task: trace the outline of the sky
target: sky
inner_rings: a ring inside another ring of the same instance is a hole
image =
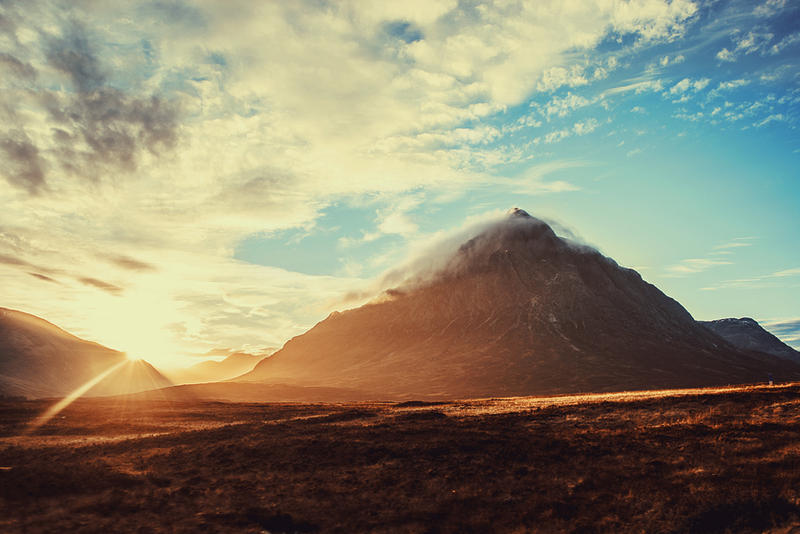
[[[189,365],[215,349],[261,350],[278,347],[336,310],[358,305],[346,296],[367,291],[387,272],[476,223],[518,206],[640,273],[700,319],[751,316],[800,349],[800,4],[791,1],[725,2],[630,0],[327,2],[184,2],[0,1],[0,305],[36,314],[76,334],[162,366]]]

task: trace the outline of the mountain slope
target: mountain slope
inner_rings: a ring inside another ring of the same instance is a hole
[[[733,345],[742,349],[762,352],[800,363],[800,353],[763,328],[758,322],[748,317],[742,318],[728,318],[710,321],[700,321],[701,324],[726,340]]]
[[[124,353],[79,338],[38,317],[22,312],[0,307],[0,395],[34,397],[64,397],[104,372],[114,368],[104,379],[87,392],[87,396],[123,394],[172,385],[170,381],[149,364],[142,361],[127,361]]]
[[[623,268],[593,249],[559,239],[546,223],[517,210],[463,244],[434,276],[408,281],[383,299],[346,312],[334,313],[304,334],[293,339],[240,380],[348,388],[381,392],[387,399],[421,395],[451,397],[542,394],[711,385],[763,381],[769,371],[781,377],[800,378],[800,366],[766,355],[738,350],[694,320],[684,308],[631,270]]]
[[[208,360],[198,363],[186,369],[170,372],[169,376],[173,382],[182,384],[221,381],[227,380],[241,375],[253,369],[258,362],[270,354],[252,354],[244,352],[231,352],[227,357],[220,361]]]

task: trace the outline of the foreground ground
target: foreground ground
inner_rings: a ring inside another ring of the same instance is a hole
[[[0,531],[5,532],[365,532],[800,532],[800,385],[723,390],[540,399],[519,398],[445,403],[268,404],[190,403],[98,399],[79,400],[33,434],[26,425],[50,405],[42,401],[0,401]]]

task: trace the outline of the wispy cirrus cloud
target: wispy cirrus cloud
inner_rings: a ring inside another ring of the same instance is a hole
[[[702,272],[714,267],[724,265],[732,265],[731,261],[717,259],[701,258],[692,258],[683,260],[678,263],[667,267],[666,270],[670,276],[683,276]]]
[[[796,268],[791,268],[760,275],[745,278],[724,280],[716,284],[702,288],[703,290],[710,291],[732,288],[750,288],[773,287],[779,286],[788,279],[800,278],[800,267]]]
[[[800,350],[800,318],[788,318],[784,319],[775,319],[763,321],[764,327],[783,341],[797,350]]]

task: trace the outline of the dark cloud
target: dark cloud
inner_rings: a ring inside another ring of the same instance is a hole
[[[20,79],[32,81],[37,78],[37,71],[31,65],[20,60],[11,54],[5,53],[0,53],[0,69]]]
[[[95,278],[89,277],[82,277],[77,280],[85,285],[94,287],[100,289],[109,293],[113,295],[118,295],[123,292],[123,288],[115,285]]]
[[[47,60],[51,65],[68,76],[76,92],[58,98],[50,94],[43,101],[52,118],[62,126],[54,131],[54,140],[59,143],[61,159],[66,169],[75,172],[91,170],[106,165],[130,171],[136,168],[138,154],[144,150],[157,154],[174,146],[178,128],[178,111],[176,105],[156,95],[144,97],[129,94],[107,84],[106,75],[82,27],[74,24],[62,37],[51,42]],[[74,144],[82,139],[88,146],[90,151],[77,151]]]
[[[80,93],[64,102],[51,102],[48,108],[52,117],[64,127],[54,130],[54,140],[59,143],[61,158],[65,168],[76,171],[96,170],[98,166],[106,165],[129,171],[135,170],[139,153],[144,150],[157,154],[172,148],[176,141],[178,125],[177,109],[174,105],[156,96],[145,98],[132,97],[114,88],[104,88],[88,93]],[[75,149],[75,142],[83,140],[90,147],[88,152]]]
[[[4,136],[0,137],[0,152],[4,157],[0,165],[0,171],[9,183],[15,186],[23,188],[33,194],[38,193],[45,186],[45,162],[41,157],[37,146],[33,144],[25,133],[17,131],[18,132],[9,132]]]
[[[58,281],[50,277],[40,273],[32,272],[28,272],[28,274],[38,279],[49,282],[53,283],[60,284]]]
[[[99,61],[92,50],[84,30],[80,25],[73,24],[62,37],[51,42],[47,54],[47,58],[50,65],[68,75],[76,89],[81,92],[89,92],[100,88],[104,83],[106,78]]]
[[[155,265],[140,261],[130,257],[121,255],[113,255],[104,257],[112,263],[117,265],[123,268],[135,271],[155,271],[156,269]]]
[[[46,185],[46,171],[56,167],[74,176],[96,179],[101,176],[119,176],[115,171],[134,172],[142,155],[147,152],[157,156],[173,148],[176,144],[179,128],[179,111],[176,103],[161,96],[137,94],[132,90],[113,86],[88,34],[80,24],[70,23],[60,36],[49,39],[45,45],[45,55],[50,66],[65,77],[70,90],[58,91],[40,87],[36,95],[36,100],[50,116],[53,122],[50,132],[52,142],[45,151],[38,140],[33,140],[25,133],[24,124],[14,111],[14,102],[6,102],[2,122],[14,129],[0,135],[0,173],[13,185],[38,194]],[[9,54],[0,54],[0,72],[6,71],[23,80],[34,81],[37,75],[36,69]],[[45,156],[51,165],[45,165]]]
[[[16,27],[12,20],[6,16],[0,13],[0,32],[7,33],[13,35]]]

